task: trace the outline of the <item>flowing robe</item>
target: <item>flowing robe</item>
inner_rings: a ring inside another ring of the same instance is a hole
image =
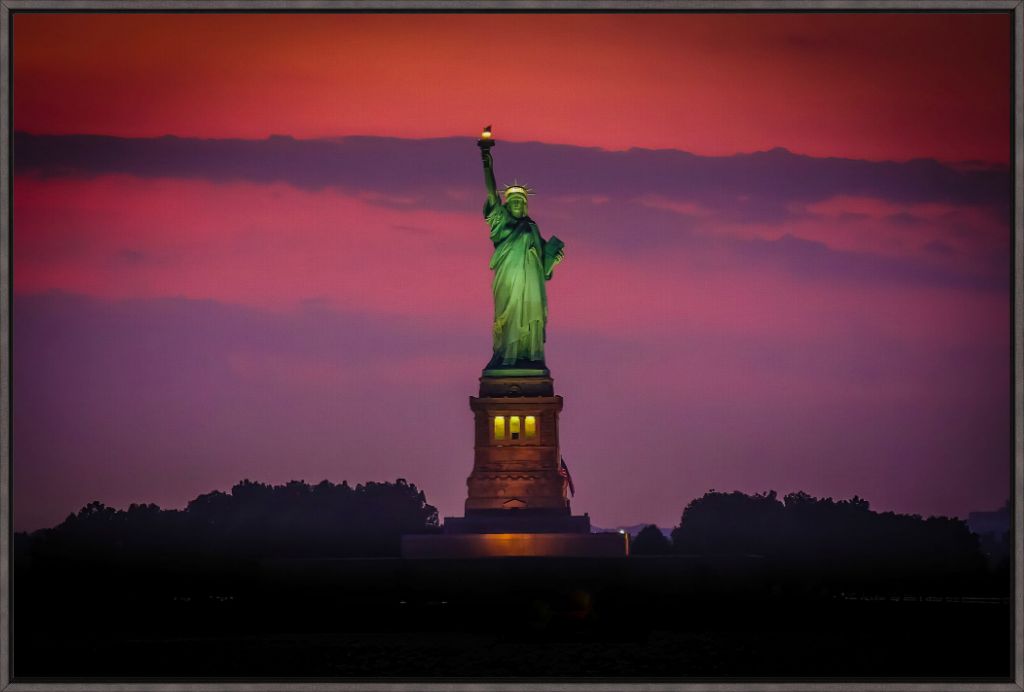
[[[527,216],[517,219],[511,215],[506,206],[487,202],[484,206],[484,215],[490,228],[490,238],[495,248],[489,264],[493,274],[492,290],[494,299],[493,346],[495,357],[499,356],[502,364],[508,366],[522,360],[543,362],[545,333],[548,310],[545,283],[552,275],[551,271],[545,272],[543,266],[544,239],[540,236],[538,226]]]

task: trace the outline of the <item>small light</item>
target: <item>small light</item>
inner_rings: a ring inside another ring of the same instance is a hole
[[[623,534],[627,533],[625,531],[620,529],[618,532],[619,534]]]
[[[486,128],[482,133],[481,137],[484,139],[489,139],[493,136],[489,128]]]

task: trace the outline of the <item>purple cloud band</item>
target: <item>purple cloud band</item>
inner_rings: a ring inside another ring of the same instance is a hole
[[[934,202],[989,205],[1010,210],[1011,179],[1008,167],[964,169],[926,158],[897,163],[803,156],[784,149],[719,157],[698,156],[684,151],[636,149],[617,151],[533,142],[501,142],[495,153],[497,175],[526,179],[544,195],[592,194],[631,198],[649,193],[672,199],[697,199],[711,208],[778,218],[790,202],[810,203],[841,195],[867,196],[899,203]],[[181,177],[217,181],[284,182],[310,190],[335,185],[358,191],[391,194],[397,189],[431,207],[451,209],[456,203],[438,190],[450,187],[482,188],[478,158],[471,138],[403,139],[361,136],[332,139],[298,140],[288,136],[273,136],[265,140],[162,138],[136,139],[89,135],[37,135],[20,132],[13,137],[15,174],[86,176],[117,173],[146,177]]]

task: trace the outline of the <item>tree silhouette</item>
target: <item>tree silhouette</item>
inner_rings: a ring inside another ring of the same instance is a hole
[[[630,553],[637,555],[650,555],[667,554],[671,552],[672,547],[669,540],[656,525],[651,524],[644,527],[630,543]]]
[[[351,488],[346,481],[338,485],[325,481],[313,486],[299,480],[276,486],[245,480],[235,485],[228,494],[217,490],[197,497],[183,510],[162,510],[155,505],[132,504],[127,510],[117,510],[92,501],[55,528],[33,533],[34,552],[52,557],[144,560],[186,555],[206,559],[257,559],[283,557],[398,556],[402,534],[437,531],[438,521],[437,509],[427,503],[424,493],[402,478],[393,483],[368,483]]]
[[[710,554],[722,553],[759,554],[776,550],[782,527],[784,507],[773,490],[768,493],[749,496],[739,492],[724,493],[710,492],[690,503],[684,510],[680,525],[672,533],[672,543],[676,552]]]
[[[794,568],[837,583],[867,585],[884,581],[892,587],[929,584],[937,588],[954,588],[987,572],[977,538],[960,519],[873,512],[868,502],[856,496],[848,500],[819,499],[802,492],[790,493],[781,502],[774,491],[752,495],[712,491],[693,501],[684,509],[679,526],[672,531],[673,548],[676,553],[757,555],[771,559],[777,566]]]

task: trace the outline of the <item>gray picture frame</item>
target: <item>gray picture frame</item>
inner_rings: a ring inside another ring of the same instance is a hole
[[[977,690],[1024,691],[1024,550],[1020,528],[1024,525],[1024,419],[1021,405],[1024,398],[1024,357],[1021,326],[1024,321],[1024,209],[1024,137],[1022,133],[1022,34],[1024,30],[1024,0],[697,0],[292,0],[0,0],[0,163],[0,355],[0,515],[0,692],[74,690],[102,692],[231,690],[255,692],[284,690],[295,692],[355,691],[399,692],[409,690],[487,692],[530,690],[571,690],[575,692],[652,691],[729,692],[753,689],[768,692],[819,690],[906,692],[935,692]],[[1001,11],[1012,13],[1014,34],[1013,71],[1014,96],[1013,149],[1014,214],[1013,219],[1014,418],[1011,508],[1013,521],[1014,633],[1015,666],[1012,681],[993,683],[948,682],[944,684],[876,681],[872,683],[776,681],[673,683],[627,682],[602,683],[522,682],[455,683],[411,682],[351,683],[339,682],[175,683],[141,682],[81,683],[76,681],[23,683],[11,682],[11,551],[12,539],[11,378],[12,208],[11,195],[12,13],[51,10],[155,11],[283,10],[339,11],[406,10],[513,10],[518,11],[601,10],[780,11]]]

